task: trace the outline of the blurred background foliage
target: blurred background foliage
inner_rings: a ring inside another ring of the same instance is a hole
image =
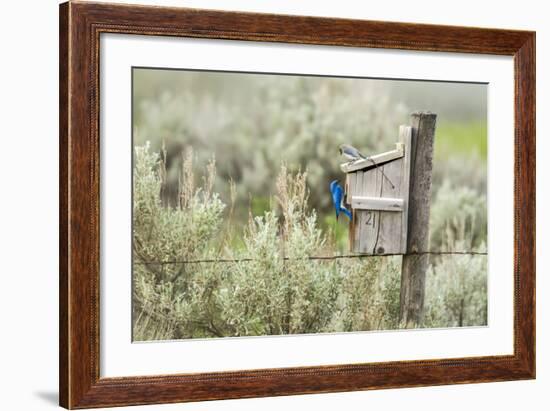
[[[399,125],[408,123],[410,111],[429,110],[438,113],[434,159],[431,223],[431,250],[486,251],[487,230],[487,160],[486,85],[477,84],[186,71],[178,70],[133,69],[133,140],[136,147],[134,177],[134,258],[136,262],[257,256],[264,246],[263,258],[256,262],[160,266],[137,264],[134,268],[134,338],[140,340],[156,339],[343,331],[399,328],[399,265],[395,258],[297,263],[295,268],[282,264],[281,254],[298,249],[302,256],[348,254],[347,219],[335,220],[328,185],[334,179],[343,180],[337,146],[342,143],[352,144],[368,155],[393,149]],[[486,324],[486,257],[432,257],[428,278],[425,326],[438,327]],[[280,203],[282,172],[290,185],[302,181],[306,195],[298,209],[286,210]],[[290,240],[279,239],[285,232],[292,233],[293,247],[284,252]],[[297,225],[285,228],[286,222],[294,216]]]
[[[142,145],[149,140],[154,151],[166,150],[167,184],[163,192],[165,202],[174,204],[177,194],[178,171],[182,162],[181,153],[188,147],[193,147],[196,159],[195,171],[198,176],[203,172],[202,165],[214,156],[217,162],[217,176],[214,188],[226,202],[229,197],[229,179],[235,183],[237,190],[235,220],[246,221],[249,207],[256,216],[268,210],[276,176],[282,161],[286,162],[290,170],[307,170],[311,205],[316,208],[325,229],[330,229],[338,236],[341,252],[347,243],[346,227],[335,226],[327,186],[334,179],[343,180],[337,148],[340,143],[351,143],[367,155],[393,149],[399,124],[407,124],[410,112],[414,110],[430,110],[438,113],[437,134],[435,149],[433,198],[445,181],[452,188],[467,187],[484,200],[486,196],[487,152],[486,86],[478,84],[383,80],[164,70],[134,69],[134,102],[133,107],[134,145]]]

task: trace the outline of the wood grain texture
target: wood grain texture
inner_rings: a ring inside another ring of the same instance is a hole
[[[397,146],[395,150],[373,155],[369,155],[368,158],[356,160],[348,163],[341,164],[341,170],[345,173],[351,172],[368,168],[370,169],[376,167],[377,164],[381,164],[398,158],[403,157],[403,147],[400,145]]]
[[[535,33],[532,34],[514,55],[515,71],[515,162],[514,185],[514,218],[515,236],[514,240],[515,304],[515,337],[516,357],[535,377],[535,295],[536,277],[535,273],[536,205],[536,162],[535,81],[536,74],[535,55]]]
[[[59,28],[59,99],[60,103],[59,112],[59,180],[60,184],[59,193],[59,303],[60,307],[59,314],[59,400],[62,405],[69,404],[69,392],[67,388],[69,384],[69,348],[68,344],[69,338],[68,319],[69,309],[68,258],[68,242],[69,210],[68,203],[68,167],[69,157],[67,152],[69,131],[68,120],[69,97],[68,92],[68,74],[69,70],[68,61],[68,3],[60,5]]]
[[[359,247],[356,251],[363,254],[375,254],[377,241],[381,226],[380,211],[368,211],[358,210],[359,216],[359,225],[358,229],[359,243]],[[381,196],[384,182],[381,173],[385,171],[385,166],[381,165],[372,172],[357,172],[357,185],[352,195],[366,196],[377,197]]]
[[[408,195],[408,187],[403,187],[403,164],[405,159],[401,157],[364,171],[356,171],[348,174],[356,182],[352,190],[346,192],[346,196],[351,198],[351,206],[354,217],[354,240],[351,244],[351,252],[369,255],[397,254],[404,251],[402,244],[403,206],[405,195]]]
[[[376,243],[373,249],[376,254],[396,254],[402,252],[403,248],[401,243],[402,235],[402,212],[380,211],[379,215],[380,219],[380,229]],[[403,199],[408,190],[403,184],[403,169],[404,157],[387,163],[383,167],[383,173],[393,182],[393,188],[389,183],[382,175],[380,176],[381,192],[381,196],[385,197]]]
[[[408,215],[411,157],[411,138],[412,128],[408,126],[401,126],[399,130],[399,142],[395,145],[399,148],[391,152],[370,156],[369,159],[384,158],[386,163],[377,162],[378,167],[371,166],[360,171],[348,172],[359,169],[354,165],[350,167],[348,163],[341,165],[342,171],[346,172],[346,201],[352,209],[353,217],[350,226],[350,252],[371,255],[386,255],[405,254],[407,247]]]
[[[372,222],[372,226],[376,226],[376,219],[374,219],[372,215],[366,214],[368,212],[358,211],[352,214],[355,223],[354,234],[354,240],[352,247],[353,252],[361,253],[368,248],[366,241],[367,240],[366,236],[362,236],[362,231],[361,229],[367,225],[367,220],[370,216]],[[352,180],[355,184],[350,193],[352,193],[351,197],[355,194],[361,196],[367,195],[369,193],[364,189],[366,185],[363,180],[365,179],[365,172],[356,172],[354,178]]]
[[[402,164],[403,168],[403,180],[402,182],[403,188],[401,196],[404,201],[404,207],[401,216],[401,252],[404,254],[407,250],[408,226],[409,204],[410,179],[411,177],[411,158],[412,136],[412,127],[403,125],[401,125],[399,129],[399,141],[405,148],[404,156]]]
[[[412,180],[410,185],[408,209],[407,254],[403,256],[402,263],[400,297],[400,322],[407,327],[415,327],[421,323],[424,307],[425,285],[425,279],[429,264],[429,254],[416,254],[417,253],[429,250],[429,232],[431,197],[433,158],[436,122],[436,114],[424,112],[419,112],[411,114],[411,126],[413,132],[411,142],[411,176]]]
[[[534,378],[535,369],[535,36],[533,32],[289,16],[283,16],[156,7],[71,2],[60,6],[60,309],[60,404],[68,408],[81,408],[312,393],[494,381]],[[147,377],[100,378],[99,369],[99,120],[98,102],[100,33],[110,33],[286,42],[293,43],[435,51],[496,54],[514,56],[516,81],[515,106],[515,290],[514,355],[507,356],[293,368]]]
[[[382,153],[370,155],[365,159],[341,164],[341,169],[346,175],[346,201],[350,204],[352,211],[352,222],[349,229],[354,233],[350,235],[350,252],[368,255],[378,255],[404,253],[406,246],[402,238],[407,229],[402,217],[404,198],[408,198],[409,189],[407,172],[407,186],[403,184],[405,173],[405,142],[396,142],[396,149]],[[348,184],[352,179],[354,184]]]
[[[352,201],[352,207],[357,209],[372,210],[386,211],[395,212],[403,212],[404,201],[399,198],[375,197],[367,197],[353,196]]]

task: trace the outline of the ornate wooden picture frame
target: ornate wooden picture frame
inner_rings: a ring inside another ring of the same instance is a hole
[[[60,5],[60,350],[60,404],[67,408],[83,408],[330,392],[528,379],[535,378],[535,32],[291,16],[213,11],[177,8],[70,2]],[[199,373],[156,376],[100,378],[99,276],[100,226],[99,97],[100,37],[102,33],[236,40],[442,52],[452,52],[514,56],[515,82],[514,251],[514,354],[454,359],[424,360]]]

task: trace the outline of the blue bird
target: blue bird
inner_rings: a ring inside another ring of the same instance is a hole
[[[370,161],[389,183],[393,190],[395,187],[392,182],[386,175],[378,166],[374,160],[362,154],[359,150],[352,146],[347,144],[340,144],[339,149],[340,155],[344,156],[347,159],[352,163],[362,159]]]
[[[343,212],[351,221],[352,217],[351,212],[343,206],[343,194],[344,196],[343,188],[339,184],[338,180],[335,180],[330,183],[330,189],[335,210],[336,214],[336,219],[338,219],[340,212]]]

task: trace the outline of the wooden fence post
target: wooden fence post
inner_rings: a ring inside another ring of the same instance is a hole
[[[436,114],[428,112],[416,112],[411,114],[412,137],[411,152],[411,183],[409,195],[407,253],[403,257],[400,296],[400,323],[408,328],[413,327],[421,323],[424,305],[425,285],[426,272],[428,268],[429,256],[425,254],[414,254],[414,253],[427,251],[429,244],[429,227],[434,139],[436,120]]]

